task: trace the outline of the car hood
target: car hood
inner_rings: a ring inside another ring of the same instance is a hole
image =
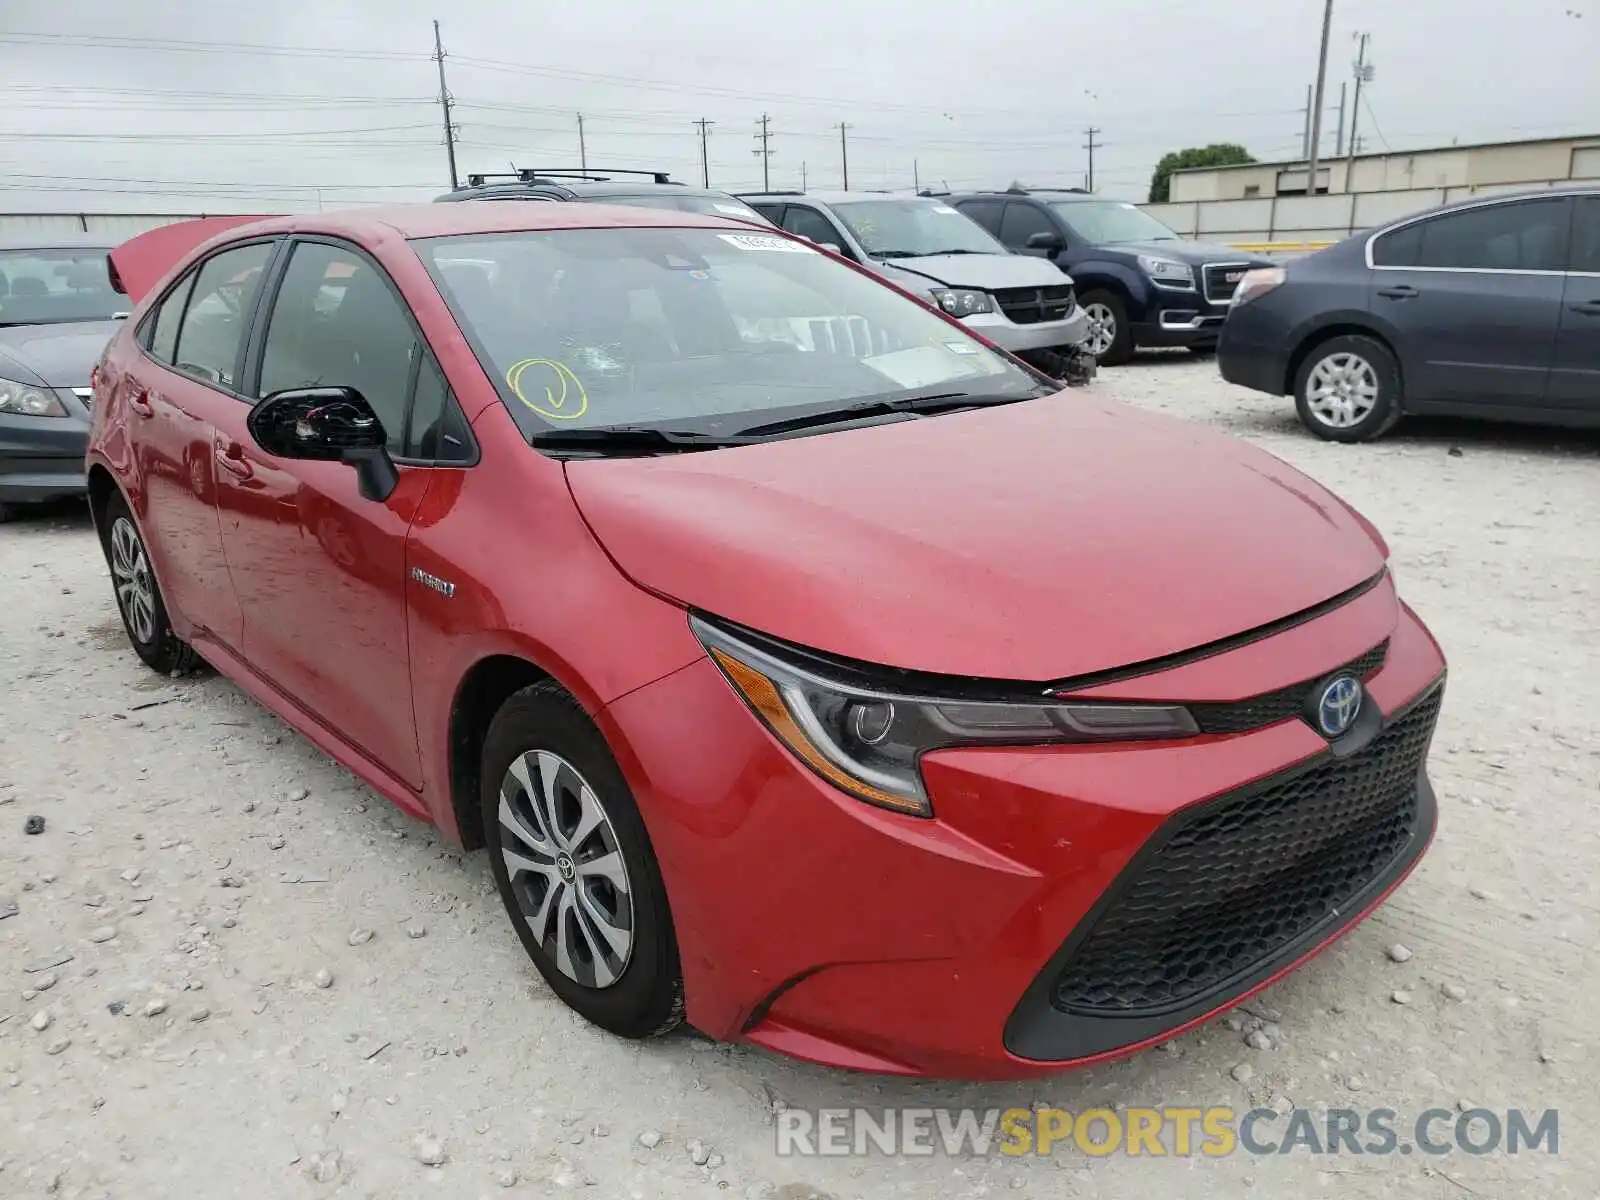
[[[1170,259],[1190,265],[1200,265],[1208,263],[1246,263],[1252,266],[1275,266],[1272,260],[1227,246],[1187,240],[1175,241],[1128,242],[1113,244],[1109,247],[1132,254],[1144,254]]]
[[[1061,393],[1035,401],[734,448],[649,458],[568,461],[569,484],[583,515],[620,568],[639,585],[686,605],[815,650],[902,669],[1011,680],[1053,681],[1161,657],[1254,629],[1328,600],[1379,573],[1383,555],[1347,507],[1313,482],[1261,450],[1196,426],[1104,401]]]
[[[114,321],[66,322],[0,328],[0,375],[15,375],[20,368],[46,387],[83,387],[88,385],[91,370],[121,324]]]
[[[1071,282],[1060,269],[1045,259],[1031,256],[1002,254],[959,254],[876,260],[878,266],[887,269],[885,273],[900,271],[937,286],[942,286],[988,290],[1053,286]]]

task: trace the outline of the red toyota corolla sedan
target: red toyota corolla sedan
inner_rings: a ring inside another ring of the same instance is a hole
[[[809,243],[709,216],[598,206],[483,203],[171,226],[112,253],[119,284],[138,304],[97,369],[88,483],[117,598],[135,651],[162,672],[204,658],[392,801],[470,847],[487,846],[511,922],[549,986],[588,1020],[625,1037],[657,1034],[686,1019],[703,1032],[846,1068],[945,1076],[1025,1076],[1135,1049],[1208,1017],[1291,969],[1367,914],[1416,865],[1436,824],[1425,764],[1446,670],[1438,645],[1396,594],[1381,536],[1342,501],[1262,451],[1199,428],[1059,388],[936,312]]]

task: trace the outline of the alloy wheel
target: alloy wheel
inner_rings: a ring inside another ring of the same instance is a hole
[[[147,645],[154,641],[156,633],[156,609],[154,581],[145,549],[132,521],[125,517],[117,517],[111,528],[111,566],[117,600],[130,630],[139,643]]]
[[[1347,351],[1329,355],[1317,362],[1310,372],[1306,384],[1306,405],[1316,419],[1329,427],[1342,429],[1356,426],[1372,412],[1379,400],[1379,383],[1377,373],[1371,363],[1359,355]]]
[[[1108,305],[1097,302],[1083,306],[1088,325],[1088,333],[1083,344],[1086,349],[1097,358],[1107,353],[1115,342],[1117,334],[1116,317]]]
[[[501,784],[499,802],[500,850],[518,907],[538,942],[561,973],[581,985],[602,990],[616,982],[628,965],[633,945],[634,917],[632,890],[615,829],[593,788],[567,760],[549,751],[530,750],[512,761]]]

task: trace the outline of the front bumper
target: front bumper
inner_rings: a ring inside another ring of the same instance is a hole
[[[1012,1078],[1046,1073],[1139,1049],[1231,1006],[1304,960],[1359,921],[1416,863],[1433,832],[1433,802],[1420,761],[1413,771],[1417,817],[1403,848],[1333,912],[1174,1008],[1122,1018],[1074,1013],[1057,1002],[1062,971],[1127,878],[1182,823],[1250,787],[1316,768],[1331,757],[1327,742],[1294,717],[1250,732],[1147,746],[1070,746],[945,750],[923,759],[935,817],[925,821],[875,809],[832,789],[799,764],[752,717],[709,661],[702,660],[603,709],[600,720],[640,803],[662,871],[680,942],[689,1020],[703,1032],[838,1067],[939,1077]],[[1168,675],[1221,680],[1254,678],[1265,660],[1306,679],[1325,670],[1329,633],[1389,644],[1384,665],[1366,681],[1368,696],[1388,719],[1408,708],[1440,681],[1444,661],[1430,635],[1410,611],[1376,595],[1316,622]],[[1204,694],[1236,698],[1220,681]],[[1388,612],[1381,629],[1360,616]]]
[[[1065,320],[1024,324],[1014,323],[1001,312],[979,314],[961,319],[962,323],[1000,347],[1011,352],[1052,349],[1079,345],[1089,333],[1087,319],[1081,307],[1075,305]]]
[[[86,487],[85,462],[89,431],[88,421],[75,413],[66,417],[35,417],[0,414],[0,503],[35,503],[84,494]]]

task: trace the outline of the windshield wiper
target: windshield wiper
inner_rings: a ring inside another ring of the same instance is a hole
[[[888,259],[922,257],[921,253],[908,250],[870,250],[870,255],[875,258]]]
[[[746,439],[763,437],[851,422],[876,416],[911,415],[915,416],[971,408],[1012,403],[1035,398],[1035,393],[1020,395],[987,395],[959,392],[952,392],[864,402],[840,408],[811,413],[758,425],[741,430],[737,436]]]
[[[663,429],[645,426],[613,426],[592,428],[541,430],[530,435],[530,442],[534,447],[588,451],[596,453],[658,453],[692,451],[744,444],[749,440],[740,435],[728,437],[688,430]]]

